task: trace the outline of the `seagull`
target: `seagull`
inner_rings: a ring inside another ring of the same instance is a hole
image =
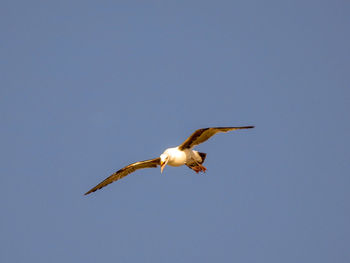
[[[213,127],[198,129],[180,145],[176,147],[166,149],[160,156],[160,157],[152,159],[133,163],[117,171],[84,194],[87,195],[106,186],[111,183],[118,180],[139,169],[148,168],[155,168],[160,165],[162,173],[165,166],[167,165],[176,167],[185,165],[197,173],[206,171],[207,169],[202,165],[204,162],[207,154],[193,150],[193,147],[206,141],[214,135],[221,132],[226,132],[241,129],[247,129],[254,128],[254,126],[242,126],[240,127]]]

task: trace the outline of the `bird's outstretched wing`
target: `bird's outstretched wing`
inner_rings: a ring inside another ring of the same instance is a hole
[[[102,188],[113,182],[122,178],[135,171],[139,169],[148,168],[154,168],[160,165],[160,158],[154,158],[156,159],[147,160],[133,163],[117,171],[93,188],[84,194],[86,195],[96,191],[97,190]]]
[[[204,128],[196,130],[193,134],[182,143],[179,147],[180,150],[189,149],[190,149],[197,145],[206,141],[211,137],[217,133],[222,132],[226,132],[239,129],[245,129],[254,128],[254,126],[245,126],[241,127],[216,127]]]

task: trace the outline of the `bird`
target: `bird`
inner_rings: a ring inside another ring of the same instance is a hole
[[[147,168],[155,168],[159,166],[161,167],[161,172],[162,174],[166,165],[177,167],[185,165],[197,173],[201,172],[205,173],[207,169],[202,165],[206,158],[207,153],[200,152],[193,150],[194,147],[206,141],[217,133],[225,132],[242,129],[250,129],[256,126],[242,126],[240,127],[211,127],[198,129],[179,146],[166,149],[161,155],[157,158],[136,162],[126,166],[123,168],[117,171],[97,185],[84,194],[87,195],[108,185],[140,169]]]

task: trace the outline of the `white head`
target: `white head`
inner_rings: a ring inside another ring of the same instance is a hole
[[[169,155],[166,153],[164,153],[160,155],[160,161],[161,169],[161,173],[162,173],[164,168],[168,162],[169,160]]]

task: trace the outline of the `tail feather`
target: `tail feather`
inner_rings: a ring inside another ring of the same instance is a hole
[[[206,153],[198,152],[198,153],[202,159],[200,163],[200,164],[204,163],[205,159],[207,154]]]

